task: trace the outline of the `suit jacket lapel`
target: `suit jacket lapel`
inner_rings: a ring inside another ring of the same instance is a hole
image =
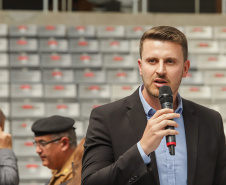
[[[183,99],[183,115],[185,130],[186,136],[187,154],[187,165],[188,165],[187,185],[191,185],[193,184],[196,167],[197,153],[198,134],[199,125],[197,116],[193,113],[195,113],[194,107],[190,105],[188,101]]]
[[[143,107],[139,106],[141,105],[137,105],[131,109],[127,114],[130,121],[132,128],[133,126],[134,132],[135,132],[139,142],[139,140],[140,140],[142,136],[146,126],[147,122],[146,116],[144,110],[143,112]]]
[[[139,97],[139,87],[130,97],[127,102],[127,106],[130,110],[127,113],[128,118],[130,121],[132,128],[133,126],[134,132],[136,134],[138,141],[141,139],[147,123],[147,118],[143,107]],[[153,174],[158,185],[159,185],[159,179],[157,165],[156,161],[155,154],[153,151],[151,154],[151,165],[148,165],[149,170],[152,171]]]
[[[144,109],[140,100],[139,95],[139,88],[127,99],[126,104],[127,108],[129,109],[127,113],[128,118],[134,131],[135,132],[139,142],[142,136],[147,123],[147,119],[145,114]]]

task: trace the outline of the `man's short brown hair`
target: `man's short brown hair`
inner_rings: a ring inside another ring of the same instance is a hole
[[[175,28],[170,26],[156,26],[158,27],[153,27],[145,32],[142,36],[140,40],[140,58],[142,58],[143,44],[144,41],[148,39],[153,40],[167,41],[179,44],[180,46],[181,44],[184,60],[185,61],[186,61],[188,57],[188,50],[187,41],[186,37],[182,32]]]

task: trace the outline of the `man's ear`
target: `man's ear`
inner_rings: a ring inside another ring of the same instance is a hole
[[[186,77],[190,67],[190,61],[188,60],[187,59],[184,63],[183,77],[184,79]]]
[[[141,59],[138,59],[138,63],[139,71],[140,76],[142,76],[142,69],[141,66],[142,65],[141,61],[142,63]]]
[[[69,138],[67,137],[62,137],[60,141],[61,141],[62,149],[62,151],[66,151],[69,147],[70,143],[69,142]]]

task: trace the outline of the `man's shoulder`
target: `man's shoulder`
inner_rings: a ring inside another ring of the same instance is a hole
[[[193,110],[206,113],[208,116],[208,112],[209,113],[219,114],[219,112],[214,109],[206,104],[207,105],[204,105],[194,102],[193,101],[182,98],[183,104],[183,106],[188,108],[189,109],[193,109]]]
[[[104,109],[105,111],[111,109],[111,110],[114,109],[118,110],[119,108],[120,110],[124,107],[131,107],[135,104],[136,104],[137,101],[140,101],[139,97],[139,93],[138,88],[137,90],[132,93],[132,94],[120,99],[113,101],[109,103],[104,104],[94,109]]]

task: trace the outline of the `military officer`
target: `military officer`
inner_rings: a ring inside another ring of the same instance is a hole
[[[73,176],[73,166],[75,155],[75,151],[77,144],[75,129],[73,126],[75,121],[73,119],[57,115],[49,117],[40,119],[34,122],[31,129],[34,133],[35,137],[34,146],[36,147],[36,151],[42,161],[42,164],[52,170],[52,177],[49,182],[46,183],[46,185],[58,185],[69,181]]]

